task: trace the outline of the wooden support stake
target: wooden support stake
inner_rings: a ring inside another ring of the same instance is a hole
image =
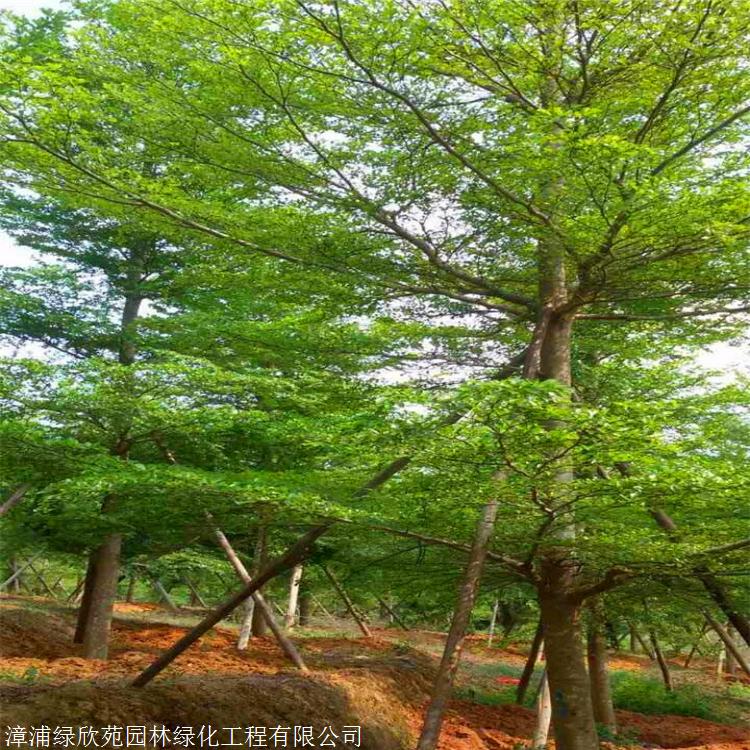
[[[704,611],[704,615],[708,623],[721,639],[729,655],[731,655],[747,675],[750,676],[750,665],[734,641],[716,619],[708,611]]]
[[[335,576],[328,566],[323,566],[323,570],[326,575],[344,603],[349,612],[355,620],[359,628],[365,637],[372,637],[372,634],[363,618],[354,606],[352,601]]]
[[[256,590],[251,595],[254,605],[259,609],[280,646],[285,654],[296,667],[302,671],[308,670],[297,648],[280,626],[263,596]],[[238,577],[247,585],[252,583],[252,579],[249,573],[224,533],[218,527],[214,527],[215,536],[228,558]]]
[[[390,615],[399,627],[405,631],[409,631],[409,629],[403,622],[396,613],[392,607],[386,602],[382,599],[378,597],[378,601],[383,607]]]

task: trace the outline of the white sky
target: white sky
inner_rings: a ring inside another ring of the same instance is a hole
[[[750,343],[746,340],[740,345],[735,345],[723,343],[710,347],[698,357],[698,362],[709,369],[724,371],[725,377],[731,373],[743,373],[750,377]],[[35,263],[33,250],[17,246],[10,237],[0,231],[0,266],[29,266]],[[28,15],[35,15],[43,8],[57,9],[64,6],[64,0],[0,0],[0,9]]]
[[[57,9],[63,6],[62,0],[0,0],[0,9],[4,10],[8,10],[16,13],[28,15],[33,15],[43,8]]]

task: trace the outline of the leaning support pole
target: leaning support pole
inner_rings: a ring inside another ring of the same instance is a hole
[[[308,671],[302,658],[294,644],[283,631],[265,600],[257,590],[250,594],[254,604],[260,611],[284,653],[295,666],[302,671]],[[252,583],[251,576],[242,562],[224,533],[217,527],[213,530],[218,541],[228,558],[239,578],[247,585]],[[243,627],[247,624],[243,620]]]
[[[452,691],[453,684],[460,660],[461,651],[470,617],[474,604],[483,568],[498,512],[498,502],[493,499],[486,503],[477,527],[466,569],[459,588],[458,599],[430,700],[421,734],[417,746],[417,750],[435,750],[439,739],[446,705]]]
[[[403,622],[393,609],[384,599],[378,598],[379,603],[390,615],[396,623],[401,629],[405,631],[409,631],[409,629]]]
[[[227,616],[266,582],[305,559],[310,553],[315,542],[334,525],[333,520],[311,528],[283,555],[264,568],[257,577],[229,599],[220,605],[182,638],[166,651],[135,679],[132,685],[137,688],[147,684],[176,658],[219,622]],[[354,493],[353,498],[360,499],[371,493],[410,464],[411,456],[402,456],[393,460],[377,473]],[[445,424],[453,424],[460,419],[462,415],[451,415]],[[514,371],[510,368],[508,374]]]
[[[31,488],[31,484],[25,483],[20,485],[15,489],[4,503],[0,507],[0,516],[3,516],[22,500]]]
[[[368,638],[373,636],[363,618],[356,609],[352,601],[344,589],[328,566],[324,566],[323,569],[326,575],[344,603],[347,609],[354,619],[364,636]]]
[[[36,555],[14,571],[12,575],[0,584],[0,591],[18,579],[25,569],[30,567],[32,561],[40,555]]]
[[[132,687],[143,687],[168,666],[175,659],[213,627],[224,619],[257,590],[278,575],[306,558],[317,539],[328,531],[330,523],[313,527],[301,537],[287,551],[264,568],[257,577],[248,583],[239,591],[219,606],[136,677],[132,683]]]
[[[704,612],[706,620],[712,629],[715,631],[722,641],[727,651],[734,659],[748,676],[750,676],[750,665],[734,641],[727,632],[715,618],[707,611]]]
[[[159,596],[173,614],[179,615],[180,611],[175,602],[157,576],[150,572],[147,572],[150,578],[153,586]]]

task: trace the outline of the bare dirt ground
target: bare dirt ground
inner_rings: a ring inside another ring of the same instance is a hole
[[[118,605],[109,661],[83,660],[72,643],[74,611],[40,599],[0,597],[0,700],[2,725],[38,726],[155,724],[168,726],[251,726],[300,725],[327,726],[362,725],[362,747],[371,750],[408,750],[418,733],[442,637],[439,633],[376,630],[374,638],[298,636],[298,644],[311,671],[305,675],[290,669],[272,638],[255,638],[246,652],[235,650],[236,630],[219,627],[191,649],[145,689],[129,688],[130,680],[186,630],[154,605]],[[467,643],[457,699],[451,702],[440,747],[444,750],[515,750],[527,744],[533,730],[533,712],[514,705],[487,705],[471,698],[474,691],[514,684],[514,678],[493,672],[495,667],[512,670],[524,666],[523,648],[488,649],[483,638],[475,637]],[[750,729],[681,716],[650,716],[622,711],[617,715],[630,743],[650,747],[720,750],[750,750]],[[612,662],[617,669],[650,670],[647,658],[616,654]],[[690,671],[691,680],[715,680],[708,665]]]

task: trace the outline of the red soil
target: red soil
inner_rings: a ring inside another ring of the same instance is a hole
[[[298,639],[305,659],[312,670],[308,676],[292,672],[272,638],[255,638],[246,652],[235,651],[236,632],[218,627],[176,661],[158,682],[164,691],[177,678],[180,691],[190,693],[198,707],[222,685],[230,707],[232,685],[243,686],[262,678],[275,680],[279,691],[294,681],[296,694],[310,704],[318,699],[318,708],[325,716],[328,690],[337,685],[357,697],[361,711],[373,710],[367,720],[384,725],[402,723],[413,736],[420,730],[434,658],[393,642],[393,631],[377,631],[373,639],[323,638]],[[81,680],[94,680],[99,693],[135,701],[142,700],[126,692],[126,678],[132,678],[185,632],[185,628],[163,623],[117,619],[115,625],[109,661],[85,661],[72,643],[73,615],[64,609],[32,610],[23,608],[7,597],[0,605],[0,671],[20,676],[34,667],[44,680],[21,690],[49,692],[49,686],[73,693],[87,689]],[[446,717],[440,750],[511,750],[528,744],[534,725],[533,711],[512,705],[488,706],[454,699]],[[670,716],[648,716],[620,711],[618,717],[622,728],[647,746],[699,750],[750,750],[750,732],[745,729],[721,725],[693,718]],[[525,658],[520,648],[488,649],[484,638],[470,638],[466,649],[475,659],[522,664]],[[639,669],[648,664],[647,658],[617,655],[611,662],[616,669]],[[410,640],[433,645],[441,643],[443,634],[410,634]],[[118,612],[125,614],[151,612],[153,605],[118,605]],[[264,687],[262,693],[272,705],[275,692]],[[517,682],[514,678],[497,678],[503,685]],[[128,710],[139,710],[135,702]]]

